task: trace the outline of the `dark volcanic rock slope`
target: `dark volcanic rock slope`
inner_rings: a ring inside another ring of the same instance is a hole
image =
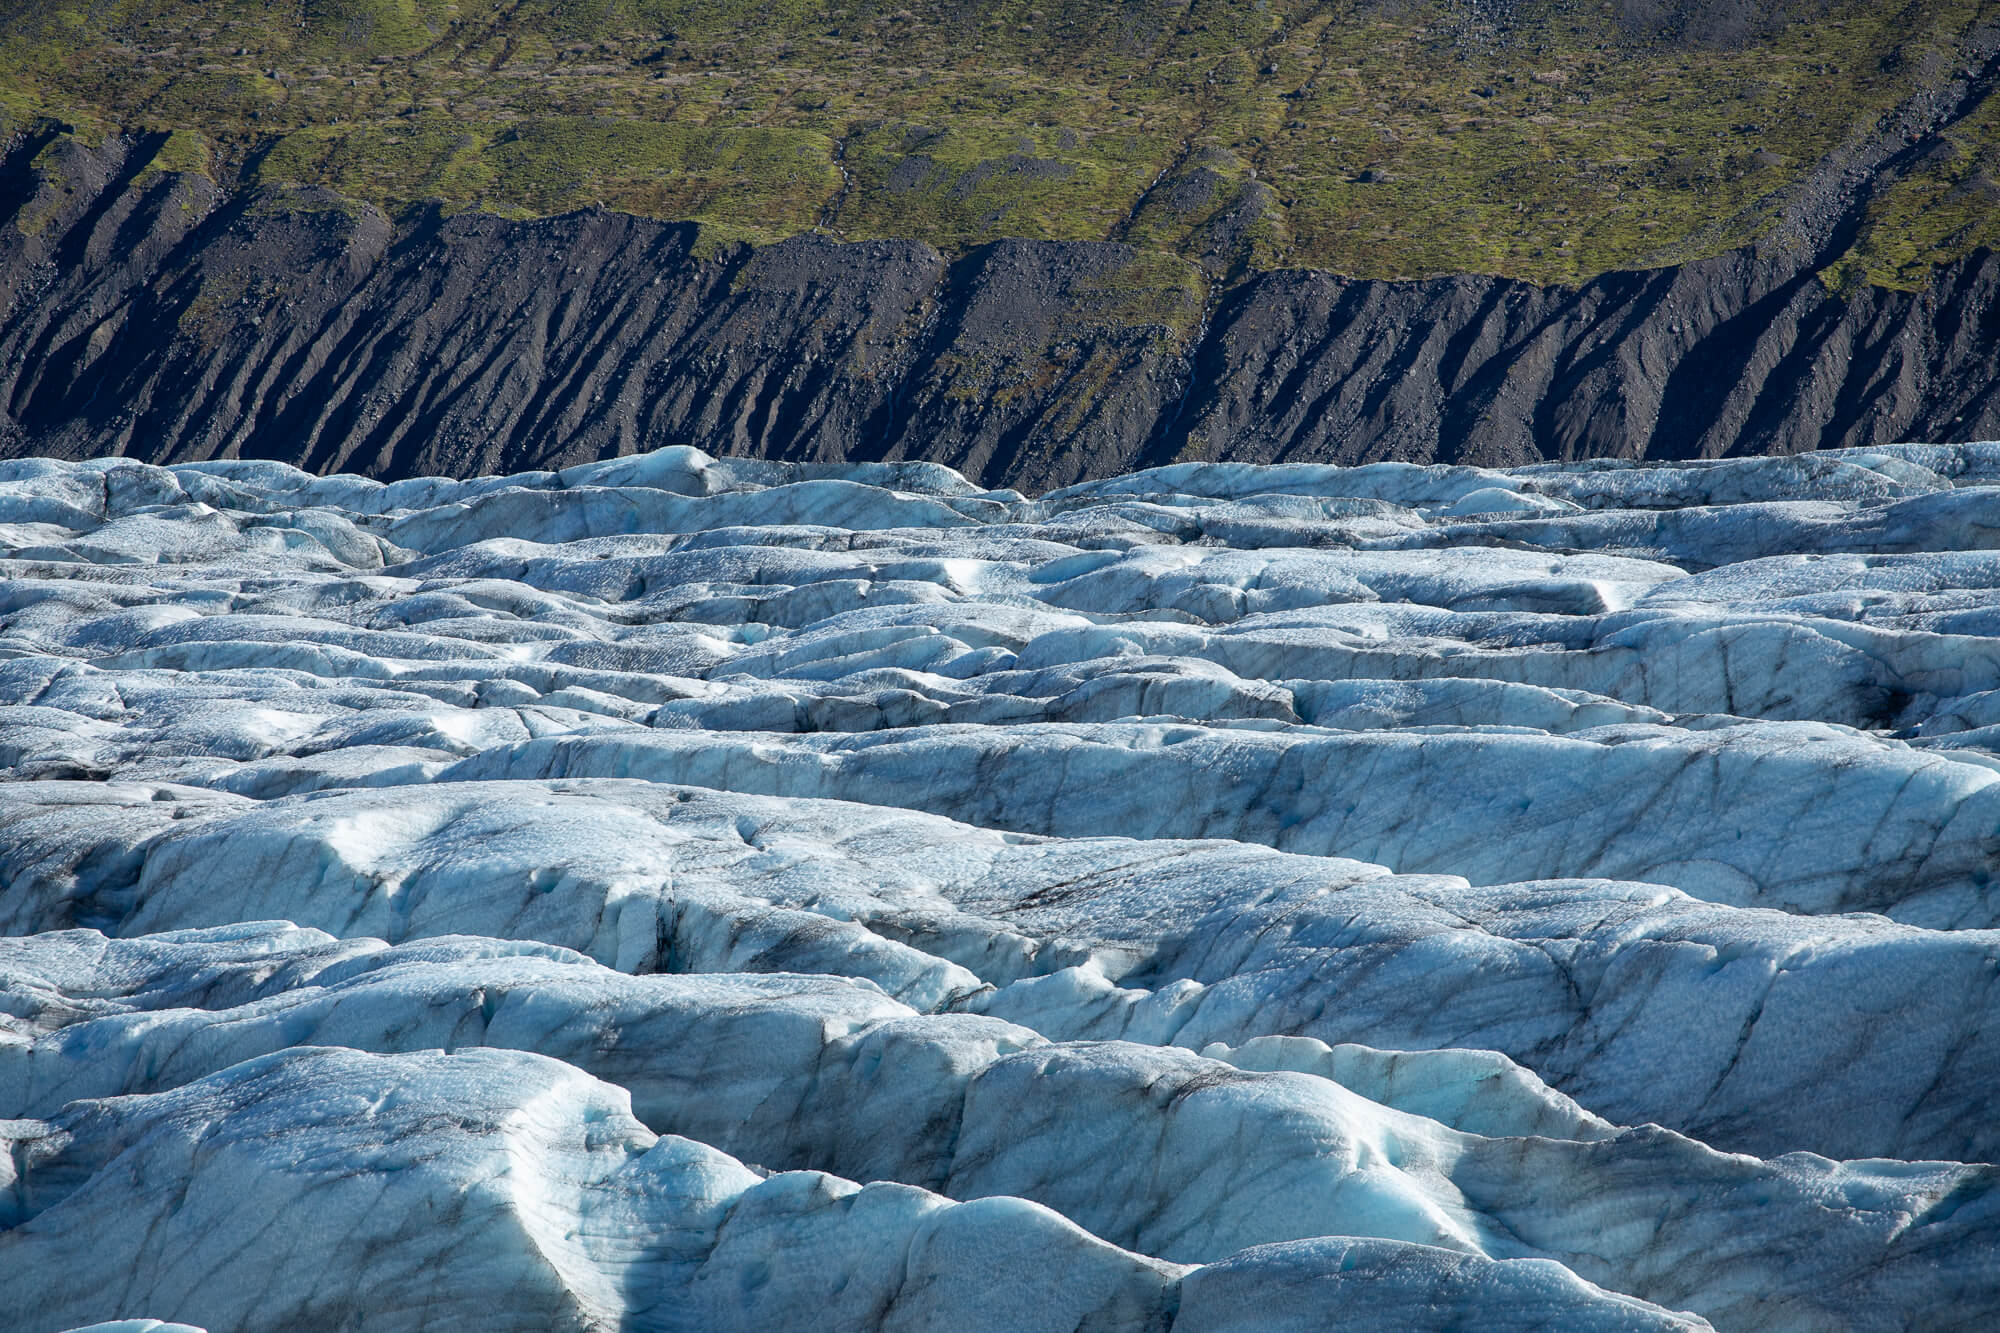
[[[1214,286],[1190,265],[1116,244],[998,242],[950,262],[924,244],[796,239],[764,249],[708,244],[696,228],[595,211],[530,222],[434,213],[398,223],[328,194],[224,194],[204,178],[151,169],[152,143],[114,139],[95,151],[58,135],[15,144],[0,173],[0,456],[129,454],[153,462],[256,456],[381,476],[515,472],[690,441],[713,451],[808,461],[934,458],[990,483],[1039,488],[1178,459],[1525,462],[1540,457],[1690,457],[2000,435],[2000,262],[1984,252],[1943,271],[1927,291],[1830,294],[1815,274],[1823,236],[1560,289],[1469,276],[1391,283],[1285,270]]]

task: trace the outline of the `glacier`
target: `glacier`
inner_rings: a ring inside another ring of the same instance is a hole
[[[383,483],[260,463],[0,462],[0,1306],[9,1330],[1090,1329],[1985,1329],[2000,1318],[2000,445],[1974,443],[1683,463],[1475,467],[1178,464],[1029,498],[924,463],[795,465],[669,449],[543,474]]]

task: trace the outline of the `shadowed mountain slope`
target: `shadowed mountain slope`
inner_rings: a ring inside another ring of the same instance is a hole
[[[1119,243],[999,241],[950,257],[919,241],[717,243],[699,227],[596,210],[531,221],[423,210],[397,220],[325,191],[224,191],[203,176],[157,169],[158,140],[112,139],[97,151],[58,134],[16,146],[0,186],[13,211],[0,225],[0,454],[124,455],[160,462],[242,456],[385,476],[519,471],[698,440],[712,450],[794,460],[937,459],[989,483],[1034,489],[1181,459],[1526,462],[1542,456],[1692,457],[2000,434],[2000,261],[1982,251],[1941,270],[1924,291],[1827,290],[1811,259],[1840,244],[1837,226],[1687,264],[1552,288],[1472,274],[1396,283],[1290,269],[1211,283],[1192,263]]]

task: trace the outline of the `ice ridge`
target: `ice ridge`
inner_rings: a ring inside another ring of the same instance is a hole
[[[1027,498],[924,464],[796,465],[667,450],[545,474],[382,483],[261,463],[0,462],[0,1311],[8,1330],[981,1329],[1975,1329],[2000,1312],[2000,575],[2000,445],[1902,446],[1792,458],[1518,468],[1178,465]]]

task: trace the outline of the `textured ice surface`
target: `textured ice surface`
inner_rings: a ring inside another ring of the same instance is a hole
[[[381,484],[260,464],[0,464],[0,1305],[13,1329],[688,1329],[1986,1328],[2000,1311],[2000,745],[2000,447],[1971,444],[1647,468],[1170,467],[1026,500],[924,464],[805,468],[668,450],[549,475]]]

